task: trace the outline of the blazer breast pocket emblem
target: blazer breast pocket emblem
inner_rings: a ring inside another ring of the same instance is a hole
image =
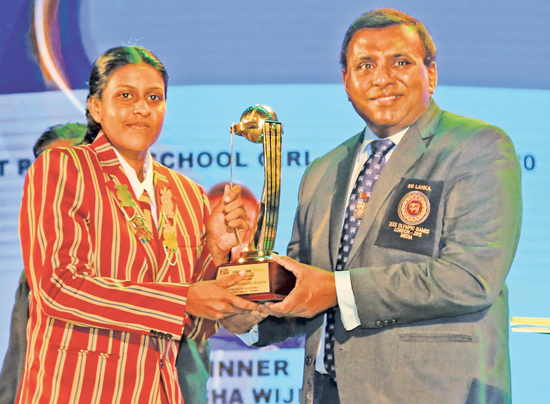
[[[402,178],[395,190],[391,201],[386,212],[378,235],[375,244],[377,246],[396,249],[413,253],[430,256],[434,253],[436,237],[437,215],[444,185],[444,181],[432,181],[410,178]]]

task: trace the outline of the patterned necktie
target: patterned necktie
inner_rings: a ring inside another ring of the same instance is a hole
[[[388,139],[374,140],[370,143],[372,152],[359,174],[356,181],[350,196],[346,210],[340,245],[336,265],[336,271],[344,270],[360,224],[366,208],[366,204],[370,198],[373,189],[385,164],[385,155],[393,148],[394,143]],[[333,308],[327,311],[327,322],[325,332],[325,353],[324,362],[326,370],[333,379],[336,380],[334,353],[334,349],[335,339],[334,335],[335,323],[335,309]]]

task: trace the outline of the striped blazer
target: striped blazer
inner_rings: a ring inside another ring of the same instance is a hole
[[[27,351],[25,370],[18,397],[19,403],[182,403],[175,365],[178,343],[182,335],[195,339],[206,339],[216,331],[215,322],[187,317],[185,311],[188,283],[214,278],[216,269],[205,243],[205,224],[209,215],[208,199],[202,188],[184,176],[154,162],[154,180],[158,212],[158,226],[151,241],[144,241],[130,220],[134,214],[143,215],[129,182],[107,138],[101,132],[91,145],[50,150],[42,154],[29,170],[26,180],[20,218],[20,233],[25,269],[31,290]],[[175,226],[177,251],[165,248],[162,235],[173,232]]]

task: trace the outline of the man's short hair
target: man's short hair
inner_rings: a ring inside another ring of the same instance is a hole
[[[33,148],[34,155],[37,157],[53,143],[60,140],[69,140],[74,147],[82,143],[86,132],[87,126],[79,123],[69,123],[64,125],[55,125],[47,129],[37,140]]]
[[[435,60],[436,54],[436,47],[428,31],[424,25],[413,17],[394,9],[385,8],[381,8],[363,14],[353,22],[346,33],[343,43],[341,53],[341,62],[343,70],[347,70],[347,59],[349,43],[355,34],[359,31],[367,28],[380,29],[398,25],[403,25],[408,27],[418,34],[423,44],[424,50],[424,56],[423,61],[426,67],[430,67]]]

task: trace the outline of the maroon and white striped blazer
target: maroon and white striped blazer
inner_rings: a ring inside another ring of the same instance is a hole
[[[210,336],[217,330],[214,322],[187,317],[185,312],[188,283],[214,278],[216,270],[205,243],[205,224],[209,215],[208,199],[201,187],[182,175],[154,162],[154,180],[159,219],[156,234],[148,243],[140,239],[129,219],[134,212],[143,215],[127,178],[107,138],[101,132],[91,145],[50,150],[42,154],[29,170],[26,180],[20,218],[20,233],[25,269],[31,290],[30,317],[27,333],[28,341],[25,370],[18,398],[20,403],[183,403],[175,367],[178,341],[184,333],[189,338],[202,339]],[[175,226],[178,253],[165,252],[162,236],[166,226]],[[168,194],[175,216],[168,224],[160,193]],[[120,185],[127,185],[130,194],[116,195]],[[125,207],[124,196],[131,196],[136,207]]]

